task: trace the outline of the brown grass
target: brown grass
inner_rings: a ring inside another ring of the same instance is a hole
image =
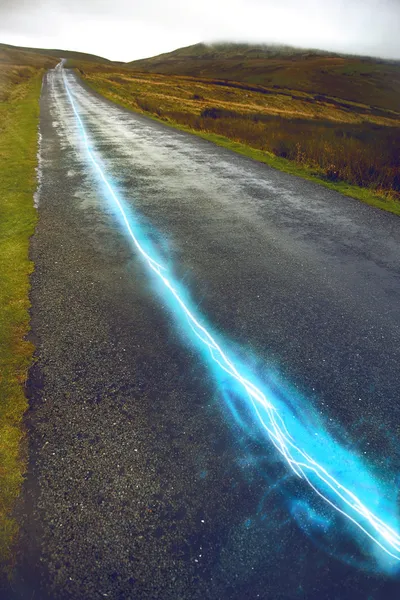
[[[319,94],[308,94],[303,92],[262,88],[241,83],[201,80],[195,78],[133,73],[125,70],[86,64],[79,67],[81,76],[98,91],[107,97],[128,107],[195,130],[220,135],[253,148],[274,154],[316,171],[325,179],[333,182],[340,181],[372,190],[376,193],[400,199],[400,113]]]
[[[130,68],[137,71],[173,75],[187,75],[211,79],[215,78],[282,89],[294,89],[309,93],[324,94],[387,109],[398,110],[400,90],[400,62],[355,56],[335,55],[331,53],[285,47],[238,44],[212,44],[211,46],[198,44],[155,57],[129,63]]]

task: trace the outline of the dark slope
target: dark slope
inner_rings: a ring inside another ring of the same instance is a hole
[[[112,62],[105,58],[82,52],[73,51],[58,49],[49,49],[31,48],[19,47],[6,44],[0,44],[0,52],[8,52],[15,60],[19,55],[21,59],[29,60],[29,55],[33,55],[38,54],[42,56],[48,56],[58,58],[67,58],[82,61],[87,61],[91,62],[112,64]]]
[[[224,79],[269,86],[273,85],[286,88],[332,95],[354,101],[396,110],[400,93],[400,62],[366,57],[340,55],[323,51],[298,49],[287,46],[273,46],[237,44],[217,44],[211,45],[198,44],[150,58],[131,62],[129,66],[138,71],[199,77]]]

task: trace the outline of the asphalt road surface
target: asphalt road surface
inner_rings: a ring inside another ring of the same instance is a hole
[[[30,437],[30,467],[20,512],[22,529],[17,576],[8,595],[15,598],[92,600],[97,598],[182,600],[387,599],[400,597],[400,581],[376,563],[373,544],[339,519],[329,528],[330,514],[313,522],[307,495],[267,437],[260,439],[240,427],[208,362],[186,336],[188,326],[175,320],[166,300],[155,286],[89,161],[60,68],[46,74],[41,101],[41,185],[38,195],[39,222],[30,253],[36,265],[32,280],[32,332],[37,348],[37,361],[29,376],[30,409],[27,420]],[[333,433],[389,485],[395,503],[398,499],[400,410],[398,377],[400,360],[400,219],[314,184],[274,170],[189,135],[121,109],[87,89],[72,72],[66,71],[69,89],[103,169],[141,229],[181,282],[205,322],[261,376],[273,369],[297,397],[303,397]]]

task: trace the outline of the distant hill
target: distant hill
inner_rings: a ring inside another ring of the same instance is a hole
[[[200,68],[206,67],[207,62],[220,60],[231,61],[245,58],[250,59],[292,58],[300,58],[310,55],[322,55],[333,56],[329,52],[314,50],[301,49],[286,45],[259,45],[240,43],[217,43],[211,44],[200,43],[193,45],[181,48],[149,58],[133,61],[127,64],[138,66],[140,65],[152,67],[156,65],[161,67],[173,63],[182,65],[191,61],[197,62]]]
[[[20,47],[4,44],[0,44],[0,62],[12,62],[16,60],[22,60],[24,64],[29,64],[29,60],[36,60],[31,56],[37,54],[43,57],[49,56],[53,59],[68,58],[79,61],[92,62],[103,64],[114,64],[110,60],[94,55],[80,52],[56,49],[44,49]],[[8,55],[9,60],[6,59]]]
[[[94,64],[103,69],[114,70],[128,69],[137,72],[143,72],[186,76],[214,80],[222,80],[280,89],[293,90],[339,98],[375,107],[397,111],[400,107],[400,61],[392,61],[369,57],[351,56],[311,49],[301,49],[283,45],[272,45],[225,43],[208,44],[200,43],[153,57],[126,63],[116,62],[90,54],[66,50],[52,49],[23,48],[0,43],[0,63],[38,65],[49,68],[56,59],[69,58],[71,67],[81,64]]]
[[[38,51],[31,51],[28,49],[11,46],[3,44],[0,44],[0,64],[3,65],[28,66],[38,68],[51,68],[58,62],[58,58],[47,55],[42,54]]]
[[[301,90],[307,92],[324,94],[398,111],[400,102],[400,62],[366,57],[342,55],[323,51],[299,49],[288,46],[259,45],[222,43],[209,45],[198,44],[146,59],[129,62],[127,66],[135,71],[237,81],[264,86]]]

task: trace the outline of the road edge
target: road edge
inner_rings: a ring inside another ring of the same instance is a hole
[[[292,161],[276,156],[269,152],[256,149],[221,135],[193,129],[169,119],[157,117],[151,113],[143,111],[132,105],[122,101],[118,101],[112,96],[107,96],[91,82],[83,78],[77,68],[71,68],[84,86],[114,104],[134,113],[148,118],[171,128],[191,134],[224,148],[283,172],[311,181],[319,185],[337,192],[345,196],[352,198],[379,209],[400,216],[400,203],[387,197],[375,193],[369,189],[356,186],[343,182],[334,182],[326,180],[314,169],[301,166]]]

